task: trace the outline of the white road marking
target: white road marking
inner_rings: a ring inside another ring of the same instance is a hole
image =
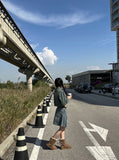
[[[41,142],[44,132],[45,128],[40,128],[39,131],[36,141],[31,154],[30,159],[31,160],[37,160],[38,158],[39,151],[41,147],[41,144],[42,140]],[[43,123],[45,126],[47,121],[48,115],[48,114],[49,113],[45,114],[43,121]],[[50,110],[50,107],[47,108],[48,112],[51,111]]]
[[[88,146],[90,147],[86,147],[90,152],[91,153],[93,157],[95,157],[96,160],[117,160],[110,146],[95,146],[97,147],[93,146]]]
[[[80,124],[89,138],[94,145],[96,146],[100,146],[100,145],[93,136],[90,132],[90,128],[89,130],[82,121],[79,121]]]
[[[94,129],[101,137],[106,143],[107,133],[108,135],[108,130],[98,126],[91,123],[89,123]]]
[[[101,129],[101,127],[99,127],[93,124],[89,123],[94,129],[88,129],[82,121],[79,121],[80,124],[91,141],[94,145],[95,146],[88,146],[86,147],[92,155],[96,160],[117,160],[110,146],[100,146],[100,145],[96,140],[92,134],[89,132],[97,132],[106,142],[107,133],[108,135],[108,130]],[[101,134],[102,132],[102,136]]]

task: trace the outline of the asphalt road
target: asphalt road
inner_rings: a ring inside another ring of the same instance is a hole
[[[60,144],[58,140],[56,145],[59,146],[57,150],[49,150],[46,146],[46,144],[50,138],[55,132],[59,128],[52,124],[56,107],[53,104],[53,100],[49,113],[43,116],[47,122],[45,127],[43,130],[39,129],[33,127],[34,122],[29,124],[29,128],[25,135],[28,149],[28,152],[30,160],[96,160],[94,159],[101,160],[119,160],[119,100],[103,96],[92,94],[80,94],[73,90],[68,90],[68,92],[71,92],[73,96],[69,103],[67,108],[68,116],[68,126],[66,129],[66,142],[71,145],[72,145],[72,149],[68,150],[60,150]],[[12,160],[14,155],[13,151],[9,156],[7,156],[6,160]]]

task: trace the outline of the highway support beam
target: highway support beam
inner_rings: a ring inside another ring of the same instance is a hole
[[[32,92],[32,75],[31,74],[27,74],[26,76],[27,82],[27,86],[30,92]]]
[[[5,46],[7,41],[6,37],[5,37],[0,23],[0,48]]]
[[[21,68],[20,68],[17,70],[21,73],[26,75],[27,87],[28,88],[31,93],[32,91],[32,77],[33,73],[25,69]]]

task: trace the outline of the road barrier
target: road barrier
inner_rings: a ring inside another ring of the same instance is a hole
[[[26,143],[26,139],[24,133],[24,128],[22,127],[20,128],[19,128],[17,136],[16,148],[15,151],[14,160],[29,160],[27,149]]]
[[[37,108],[40,106],[45,105],[44,111],[47,113],[46,98],[40,103],[41,104],[37,106],[30,115],[24,119],[24,120],[11,134],[5,139],[6,140],[1,143],[3,144],[0,144],[0,158],[2,158],[5,153],[6,153],[9,148],[13,143],[14,142],[14,138],[13,137],[17,134],[15,141],[16,140],[17,140],[16,147],[15,155],[14,156],[14,160],[26,160],[30,159],[28,157],[27,148],[25,140],[24,132],[24,128],[32,118],[35,113],[36,115],[36,111],[39,111],[37,110],[41,108]],[[38,117],[35,119],[37,119],[35,123],[37,124],[34,126],[40,125],[41,128],[42,124],[44,127],[44,124],[42,123],[42,119],[39,119],[43,117],[38,116],[40,117],[35,116]],[[51,105],[51,102],[53,93],[52,91],[49,95],[49,105]],[[39,113],[39,114],[43,114],[41,113],[43,112]],[[20,152],[20,148],[22,148],[21,150]],[[44,105],[43,104],[44,101]],[[18,131],[18,135],[17,133]]]
[[[42,111],[44,113],[48,113],[47,109],[46,100],[47,99],[44,99]]]
[[[51,106],[49,104],[50,100],[48,95],[46,98],[46,105],[49,106]]]
[[[42,114],[42,109],[40,105],[38,105],[37,113],[35,123],[35,127],[40,128],[44,127],[43,123]]]

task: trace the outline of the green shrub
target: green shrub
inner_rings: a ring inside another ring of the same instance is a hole
[[[37,87],[35,86],[33,87],[33,91],[31,92],[25,88],[24,87],[18,88],[14,88],[10,82],[9,84],[10,88],[0,88],[0,144],[17,126],[17,125],[21,123],[32,111],[41,101],[51,90],[51,89],[48,85],[43,82],[38,82]]]

